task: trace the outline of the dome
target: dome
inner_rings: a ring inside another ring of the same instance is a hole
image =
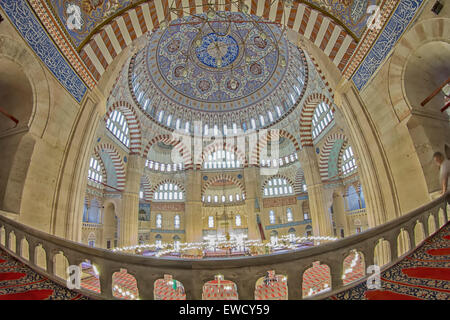
[[[193,133],[195,122],[199,121],[206,132],[210,128],[216,128],[226,134],[227,129],[236,131],[263,128],[275,123],[289,113],[303,96],[307,81],[307,68],[303,52],[287,40],[282,30],[275,24],[267,22],[258,17],[240,13],[218,12],[216,18],[205,24],[202,15],[183,17],[172,22],[169,28],[161,28],[150,34],[146,47],[135,55],[130,63],[129,82],[134,100],[146,114],[158,123],[171,129],[181,129]]]

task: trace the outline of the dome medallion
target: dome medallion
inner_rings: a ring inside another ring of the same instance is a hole
[[[231,128],[231,121],[238,121],[240,127],[245,120],[239,112],[245,112],[248,117],[253,113],[259,119],[262,112],[267,119],[266,125],[274,122],[289,110],[301,95],[306,84],[304,56],[301,51],[287,41],[279,28],[274,24],[264,22],[255,16],[250,17],[241,13],[222,12],[214,19],[206,23],[197,16],[184,17],[171,22],[171,26],[163,30],[157,30],[150,35],[147,47],[135,56],[131,64],[131,89],[139,105],[155,120],[168,127],[181,126],[181,122],[198,120],[222,128],[225,123]],[[256,28],[254,21],[258,21]]]

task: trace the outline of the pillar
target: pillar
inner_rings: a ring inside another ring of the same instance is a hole
[[[202,207],[201,194],[201,183],[202,175],[200,170],[186,170],[186,181],[185,185],[187,186],[186,190],[185,205],[185,233],[186,242],[201,242],[203,239]]]
[[[307,186],[308,195],[313,231],[315,236],[332,236],[333,234],[331,223],[329,217],[328,211],[325,206],[323,185],[321,180],[317,158],[315,154],[314,147],[310,146],[305,146],[300,152],[299,157],[304,173]]]
[[[340,237],[340,229],[344,229],[344,235],[345,237],[350,235],[350,230],[348,220],[346,216],[344,200],[343,194],[336,192],[334,193],[333,194],[333,205],[334,215],[336,222],[337,236]]]
[[[393,179],[389,163],[378,132],[376,127],[371,117],[367,107],[362,100],[357,89],[351,81],[342,80],[336,89],[335,94],[335,103],[338,107],[335,113],[335,118],[340,127],[343,128],[346,135],[349,139],[356,156],[358,168],[358,172],[364,192],[366,203],[366,208],[369,227],[374,227],[400,216],[400,209],[397,192]]]
[[[260,209],[262,205],[261,188],[261,174],[260,168],[256,167],[249,167],[244,169],[244,178],[246,193],[245,205],[247,217],[248,235],[248,240],[261,240],[261,236],[258,227],[256,219],[256,215],[261,212]]]
[[[119,240],[120,246],[133,246],[138,244],[138,222],[139,200],[140,183],[144,165],[144,159],[137,154],[129,154],[128,159],[125,187],[122,196],[122,211],[120,215],[119,226]]]

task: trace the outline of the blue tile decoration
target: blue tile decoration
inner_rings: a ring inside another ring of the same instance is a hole
[[[308,219],[306,220],[291,222],[283,224],[277,224],[265,226],[265,230],[270,230],[274,229],[291,227],[301,225],[312,223],[310,219]]]
[[[185,232],[185,230],[177,230],[161,229],[151,229],[150,232],[155,233],[167,233],[184,234]]]
[[[401,0],[387,24],[375,43],[353,76],[352,80],[359,91],[363,89],[374,74],[384,61],[413,19],[420,8],[424,0]]]
[[[24,0],[0,0],[0,5],[8,16],[10,20],[19,32],[36,54],[53,74],[60,83],[73,97],[80,104],[87,91],[87,87],[84,83],[72,68],[65,58],[53,42],[27,2]]]

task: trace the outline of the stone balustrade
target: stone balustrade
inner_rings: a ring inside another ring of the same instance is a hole
[[[318,246],[284,253],[247,257],[196,260],[147,257],[123,253],[118,253],[103,249],[93,248],[39,231],[0,215],[0,245],[10,253],[50,279],[65,285],[66,280],[56,276],[55,255],[62,253],[66,258],[69,265],[79,265],[88,259],[98,269],[101,291],[100,295],[84,289],[79,290],[84,294],[101,299],[113,299],[113,274],[123,268],[136,279],[140,299],[154,299],[154,281],[163,278],[164,274],[169,274],[182,283],[185,289],[187,299],[201,299],[203,284],[213,279],[216,274],[223,274],[225,279],[233,281],[236,285],[240,299],[253,299],[256,281],[270,270],[275,270],[277,274],[287,275],[289,299],[303,299],[302,286],[303,274],[314,262],[319,261],[329,267],[331,278],[331,291],[312,297],[317,300],[348,288],[357,282],[344,286],[342,279],[344,270],[343,261],[353,250],[357,250],[364,258],[365,266],[373,265],[375,260],[375,248],[382,238],[389,243],[390,263],[385,265],[384,269],[399,260],[397,248],[405,248],[405,236],[398,236],[407,232],[406,251],[399,254],[405,254],[412,250],[423,240],[448,221],[448,205],[450,201],[450,193],[449,193],[399,218],[361,233],[343,239]],[[46,269],[39,267],[36,248],[41,246],[45,252]],[[401,246],[398,241],[403,241]]]

